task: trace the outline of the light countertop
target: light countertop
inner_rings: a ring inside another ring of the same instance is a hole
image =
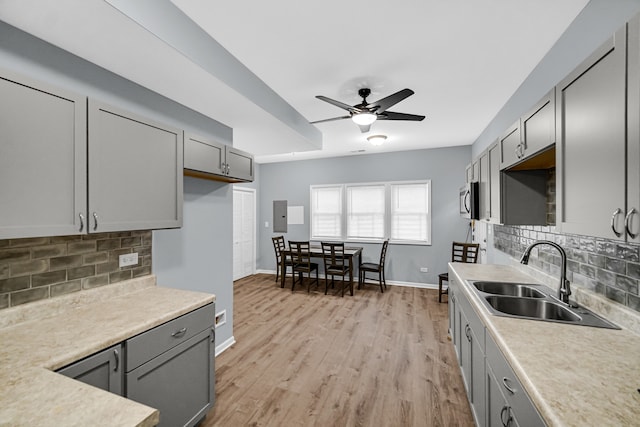
[[[492,336],[545,421],[549,426],[640,426],[640,336],[616,322],[624,329],[615,330],[550,322],[502,317],[491,315],[465,280],[517,281],[531,283],[541,282],[512,266],[450,263],[450,269],[460,283],[473,308],[485,324],[487,332]]]
[[[159,422],[158,410],[52,372],[60,368],[214,301],[215,295],[155,286],[155,275],[103,287],[0,311],[0,416],[0,425],[21,426],[153,426]]]

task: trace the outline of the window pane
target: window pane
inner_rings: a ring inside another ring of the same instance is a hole
[[[428,241],[428,184],[423,184],[392,184],[391,223],[391,239],[414,241]]]
[[[375,186],[351,186],[347,187],[347,238],[384,238],[385,198],[385,188],[382,184]]]
[[[320,187],[311,189],[311,222],[312,238],[340,238],[342,233],[341,225],[342,209],[342,192],[341,185],[337,187]]]

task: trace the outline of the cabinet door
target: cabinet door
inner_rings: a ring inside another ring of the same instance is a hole
[[[490,218],[490,201],[489,166],[489,156],[487,151],[482,153],[479,160],[480,168],[479,185],[480,219],[487,220]]]
[[[500,168],[501,170],[509,167],[518,162],[522,156],[520,147],[521,141],[520,124],[519,120],[511,126],[499,139],[501,160],[501,164]]]
[[[470,358],[471,364],[471,404],[477,424],[482,426],[485,422],[486,407],[485,390],[485,358],[480,346],[480,337],[476,336],[470,327],[470,342],[471,354]]]
[[[523,148],[525,157],[532,155],[543,150],[556,142],[555,109],[555,89],[553,89],[548,93],[526,114],[521,119],[521,132]]]
[[[184,168],[198,172],[209,173],[219,175],[224,175],[225,145],[209,140],[204,139],[193,135],[185,135],[184,160]]]
[[[640,242],[640,15],[636,15],[628,24],[627,87],[627,193],[627,241]]]
[[[480,164],[479,159],[477,159],[472,162],[471,169],[471,182],[478,182],[480,178]]]
[[[215,380],[213,331],[206,330],[126,374],[126,397],[136,401],[158,409],[160,413],[160,422],[158,426],[172,427],[181,426],[194,426],[205,417],[214,402],[214,386]]]
[[[486,381],[487,389],[486,400],[487,398],[486,406],[487,410],[486,417],[486,425],[489,427],[503,427],[507,426],[514,427],[514,424],[510,406],[504,397],[501,391],[500,386],[489,366],[486,370]]]
[[[254,181],[254,160],[252,155],[232,147],[226,146],[226,155],[227,175],[232,178],[236,178],[245,181]]]
[[[85,230],[80,215],[86,216],[86,98],[74,93],[50,87],[0,70],[0,239],[77,234]]]
[[[465,182],[468,183],[472,182],[473,180],[473,171],[472,164],[470,164],[466,167],[465,172]]]
[[[93,386],[119,395],[123,395],[123,363],[121,363],[122,353],[122,344],[117,345],[81,360],[59,370],[57,372],[63,375]]]
[[[180,130],[89,99],[89,124],[88,155],[90,232],[121,231],[143,229],[156,229],[178,227],[182,225],[183,134]]]
[[[489,190],[490,194],[489,199],[489,220],[493,223],[501,223],[501,205],[500,201],[501,195],[500,164],[500,146],[497,142],[488,148],[489,178]]]
[[[557,221],[563,232],[615,239],[624,239],[623,228],[625,205],[625,91],[626,31],[623,27],[562,81],[556,88],[557,121],[560,149],[556,150],[557,160]]]
[[[454,290],[449,285],[448,292],[448,318],[449,334],[455,346],[455,307],[456,301],[455,303],[456,298]]]

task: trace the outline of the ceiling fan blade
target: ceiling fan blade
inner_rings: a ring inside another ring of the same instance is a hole
[[[415,93],[409,89],[404,89],[393,94],[379,100],[368,105],[368,108],[373,109],[375,108],[376,113],[381,113],[387,110],[387,109],[405,99]]]
[[[339,120],[344,119],[348,119],[352,117],[350,116],[340,116],[342,117],[338,117],[326,119],[310,122],[310,124],[314,124],[326,122]]]
[[[324,101],[331,104],[348,111],[354,113],[358,113],[362,111],[358,108],[327,97],[321,95],[317,95],[316,98]]]
[[[378,114],[377,119],[380,120],[400,120],[417,121],[421,121],[426,117],[422,115],[417,115],[387,111],[381,114]]]
[[[371,126],[370,124],[368,125],[358,125],[362,133],[370,132],[369,131]]]

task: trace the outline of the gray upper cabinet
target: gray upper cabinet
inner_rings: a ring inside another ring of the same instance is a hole
[[[618,31],[563,80],[556,87],[557,122],[560,148],[556,150],[557,176],[557,223],[565,233],[573,233],[613,239],[624,239],[624,231],[626,180],[625,162],[626,66],[626,27]]]
[[[627,199],[625,228],[627,241],[640,242],[640,112],[640,14],[631,20],[628,25],[627,72]]]
[[[173,228],[182,226],[183,164],[183,132],[178,129],[144,118],[112,106],[90,99],[88,111],[88,166],[89,186],[88,211],[90,232],[122,231],[127,230]]]
[[[227,145],[193,135],[188,134],[185,136],[184,159],[184,173],[185,175],[228,182],[250,182],[254,180],[254,160],[252,155]]]
[[[492,223],[501,223],[501,193],[500,170],[501,163],[500,158],[500,144],[496,142],[487,148],[488,157],[488,165],[489,169],[488,173],[489,177],[489,199],[488,220]]]
[[[539,152],[556,143],[556,127],[555,122],[556,118],[555,105],[555,88],[553,88],[528,112],[521,118],[521,150],[521,158],[526,158]]]
[[[78,234],[84,222],[81,218],[86,216],[86,98],[71,92],[55,88],[0,70],[0,201],[0,239]]]
[[[123,354],[122,345],[118,344],[100,352],[72,364],[57,371],[58,373],[90,385],[119,395],[123,395],[124,388],[123,387]]]
[[[508,168],[518,162],[522,157],[520,153],[521,147],[520,123],[519,119],[503,133],[499,140],[500,147],[501,165],[500,169]]]
[[[484,220],[488,220],[490,216],[490,193],[489,170],[489,156],[488,151],[484,151],[479,158],[479,166],[480,171],[479,176],[479,202],[480,212],[479,219]]]

